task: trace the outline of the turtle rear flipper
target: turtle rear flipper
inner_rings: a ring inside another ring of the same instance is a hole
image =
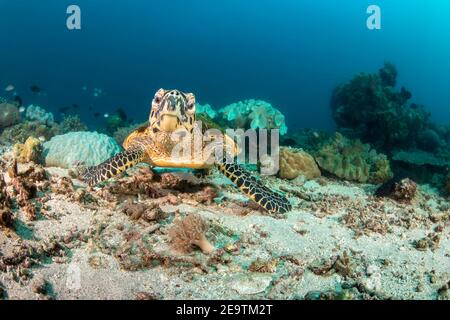
[[[228,178],[248,197],[270,212],[275,213],[286,213],[293,208],[286,197],[271,190],[251,175],[251,173],[238,164],[222,162],[217,164],[220,171]]]
[[[144,160],[145,154],[144,149],[137,147],[126,150],[118,154],[104,162],[99,165],[87,168],[85,172],[81,176],[81,180],[86,182],[90,186],[94,186],[111,178],[121,173],[135,165]]]

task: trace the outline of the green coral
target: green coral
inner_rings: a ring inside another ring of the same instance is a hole
[[[336,132],[336,136],[322,146],[316,155],[316,160],[322,169],[342,179],[364,183],[373,183],[377,184],[382,183],[392,178],[393,174],[391,170],[389,161],[384,154],[379,154],[368,145],[363,143],[359,140],[351,140]]]
[[[287,133],[287,127],[285,123],[285,117],[279,110],[275,108],[267,101],[251,99],[231,104],[218,111],[225,125],[234,129],[238,128],[247,129],[280,129],[280,135],[283,135]]]
[[[207,104],[203,105],[199,104],[197,104],[196,108],[197,112],[197,115],[202,114],[206,114],[209,118],[213,119],[216,118],[217,114],[218,114],[217,111],[212,108],[211,105]]]

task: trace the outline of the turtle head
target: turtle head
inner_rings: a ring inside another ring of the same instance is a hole
[[[196,105],[195,96],[191,93],[184,93],[178,90],[167,90],[161,89],[156,92],[152,105],[149,122],[151,130],[154,132],[164,131],[165,132],[172,132],[179,129],[185,129],[191,132],[195,122]]]

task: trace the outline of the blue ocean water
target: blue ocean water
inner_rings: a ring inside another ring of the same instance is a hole
[[[25,104],[38,104],[57,114],[60,107],[80,105],[75,112],[94,129],[104,118],[94,118],[92,109],[100,113],[114,112],[119,106],[125,109],[131,118],[141,121],[147,118],[150,101],[158,87],[175,88],[196,93],[199,103],[209,103],[216,108],[247,98],[257,98],[269,101],[286,115],[288,127],[309,127],[328,130],[334,129],[329,103],[332,88],[361,71],[376,72],[387,59],[395,64],[399,72],[398,84],[407,87],[413,94],[413,101],[425,105],[437,122],[450,124],[450,2],[446,0],[375,0],[367,1],[309,0],[189,0],[114,0],[45,0],[0,0],[0,89],[12,83]],[[71,3],[81,7],[82,30],[71,31],[66,28],[66,9]],[[382,30],[368,30],[366,26],[366,8],[372,4],[378,5],[382,11]],[[30,85],[39,85],[46,93],[37,96],[29,90]],[[104,92],[96,98],[93,94],[93,88],[101,88]]]

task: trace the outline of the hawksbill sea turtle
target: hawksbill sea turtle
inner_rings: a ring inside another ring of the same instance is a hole
[[[144,162],[156,167],[206,169],[215,166],[228,178],[249,198],[271,213],[284,213],[291,210],[291,206],[288,200],[282,195],[273,191],[264,185],[249,172],[233,161],[229,161],[230,157],[219,158],[211,156],[217,147],[224,148],[223,140],[227,140],[225,145],[229,146],[225,152],[232,155],[232,160],[239,150],[233,140],[227,135],[222,136],[222,144],[212,143],[206,145],[202,139],[201,148],[205,149],[210,148],[209,152],[203,152],[201,158],[183,157],[174,157],[174,148],[180,143],[175,141],[172,134],[178,130],[183,130],[191,134],[195,129],[196,119],[196,103],[194,93],[184,93],[178,90],[169,90],[159,89],[155,95],[152,104],[149,120],[149,124],[134,131],[126,138],[123,144],[125,150],[99,165],[87,168],[80,178],[92,187],[121,173],[140,162]],[[190,142],[190,138],[182,140]]]

